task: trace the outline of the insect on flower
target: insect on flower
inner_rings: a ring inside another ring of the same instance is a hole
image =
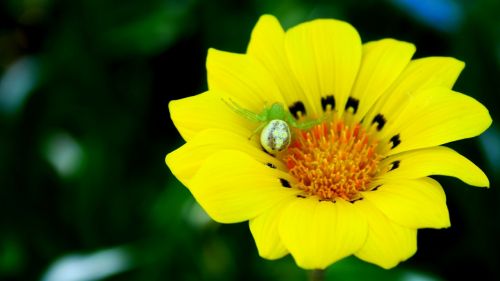
[[[283,104],[276,102],[269,106],[267,106],[258,114],[242,107],[232,100],[227,101],[223,99],[224,102],[235,112],[249,120],[262,123],[252,132],[251,138],[260,131],[260,141],[263,148],[270,154],[275,154],[286,149],[291,142],[291,137],[290,126],[298,129],[305,130],[324,121],[322,120],[311,120],[300,122],[297,121],[290,112],[286,110]]]
[[[491,125],[492,119],[486,107],[472,97],[451,90],[465,64],[451,57],[431,57],[411,59],[417,48],[411,43],[392,39],[383,39],[363,43],[356,29],[348,23],[333,19],[315,19],[284,30],[275,16],[263,15],[255,25],[246,53],[240,54],[210,49],[207,56],[207,92],[169,102],[171,119],[187,143],[167,155],[166,162],[172,172],[189,190],[195,199],[211,218],[220,223],[236,223],[247,221],[260,256],[273,261],[290,253],[299,267],[306,269],[323,269],[351,255],[389,270],[417,252],[417,233],[419,229],[451,227],[444,189],[431,175],[453,176],[472,186],[489,187],[488,177],[468,159],[442,144],[479,135]],[[246,138],[261,134],[261,143]]]

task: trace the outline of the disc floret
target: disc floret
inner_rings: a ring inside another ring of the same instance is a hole
[[[303,190],[308,195],[313,195],[322,200],[333,200],[340,198],[351,201],[361,198],[361,192],[370,189],[372,180],[379,172],[378,164],[382,156],[377,153],[377,142],[371,139],[360,124],[349,126],[345,125],[343,121],[320,123],[307,131],[300,132],[282,157],[288,168],[290,174],[294,176],[297,181],[298,188]]]

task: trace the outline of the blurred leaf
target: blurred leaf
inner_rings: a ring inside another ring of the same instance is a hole
[[[488,161],[489,166],[489,170],[492,171],[491,176],[494,179],[498,180],[500,173],[500,132],[495,125],[490,128],[483,134],[479,138],[484,155]]]
[[[175,5],[171,3],[166,3],[142,17],[114,28],[109,31],[104,33],[104,44],[112,54],[117,55],[141,54],[144,55],[155,54],[166,49],[177,40],[180,36],[185,35],[187,29],[192,18],[190,13],[191,1],[186,1],[179,5]]]
[[[354,257],[349,257],[338,262],[329,267],[326,272],[326,280],[336,281],[337,280],[349,281],[366,280],[374,280],[372,281],[381,280],[404,281],[437,281],[441,280],[436,277],[423,272],[421,272],[411,269],[405,268],[401,265],[390,270],[386,270],[377,266],[360,260]]]
[[[23,247],[19,244],[19,240],[17,238],[6,236],[0,242],[0,276],[9,276],[20,273],[24,266],[26,259]]]
[[[53,0],[5,0],[7,8],[12,15],[18,19],[21,23],[26,24],[35,24],[41,22],[47,15],[48,10],[50,9],[53,4]]]

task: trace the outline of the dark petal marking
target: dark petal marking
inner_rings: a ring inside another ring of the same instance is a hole
[[[318,199],[318,202],[327,202],[336,203],[336,200],[332,199]]]
[[[358,201],[360,201],[364,199],[365,198],[361,197],[350,201],[349,202],[353,204]]]
[[[274,164],[270,163],[266,163],[267,166],[271,168],[276,169],[277,168]]]
[[[375,191],[379,189],[377,188],[379,188],[383,185],[378,185],[375,187],[370,191]]]
[[[392,149],[393,149],[398,146],[401,142],[399,134],[395,135],[390,139],[390,141],[392,144],[391,150]]]
[[[377,130],[380,131],[381,131],[384,126],[386,122],[386,121],[385,117],[381,114],[377,114],[374,118],[372,122],[372,124],[377,123]]]
[[[280,182],[283,187],[287,188],[291,188],[291,185],[290,184],[286,179],[280,178]]]
[[[290,106],[288,107],[290,112],[294,117],[295,119],[299,119],[299,117],[300,117],[298,113],[300,112],[303,114],[301,115],[306,115],[306,110],[304,105],[303,102],[299,101],[297,101]]]
[[[327,110],[327,106],[330,105],[332,111],[335,107],[335,99],[333,95],[327,95],[329,96],[321,97],[321,104],[323,111],[325,111]]]
[[[351,97],[349,97],[345,107],[345,110],[347,110],[352,107],[354,115],[356,113],[359,105],[359,100]]]
[[[303,199],[307,197],[303,195],[298,194],[300,195],[296,195],[297,198],[303,198]]]
[[[396,160],[397,161],[393,161],[391,164],[391,167],[389,171],[391,171],[398,168],[400,165],[400,160]]]

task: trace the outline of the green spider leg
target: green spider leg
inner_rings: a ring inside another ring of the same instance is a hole
[[[298,123],[291,113],[287,111],[285,111],[284,121],[285,121],[293,127],[298,128]]]
[[[304,121],[299,123],[293,116],[291,113],[287,112],[286,113],[286,122],[290,124],[293,127],[303,130],[308,129],[314,126],[315,125],[320,124],[326,118],[320,118],[320,119]]]
[[[263,123],[257,127],[248,138],[249,140],[253,138],[252,137],[259,133],[267,124],[268,123]]]
[[[310,120],[302,122],[301,123],[296,125],[295,127],[302,130],[311,128],[312,127],[319,124],[323,121],[322,119],[319,119],[315,120]]]
[[[230,108],[235,112],[239,114],[249,120],[256,122],[263,122],[267,121],[267,113],[265,110],[259,114],[255,113],[240,106],[235,102],[231,99],[230,98],[228,102],[224,99],[221,100]]]
[[[249,120],[256,122],[260,122],[263,123],[259,125],[252,133],[248,138],[249,140],[255,135],[261,131],[267,124],[268,118],[268,114],[266,109],[264,110],[259,114],[257,114],[244,108],[240,106],[235,102],[231,99],[229,99],[229,102],[223,99],[222,100],[223,102],[236,113],[239,114]]]

